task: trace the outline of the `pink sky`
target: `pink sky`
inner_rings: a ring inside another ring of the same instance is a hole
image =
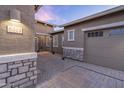
[[[39,10],[35,15],[36,19],[42,20],[43,21],[56,20],[61,19],[52,12],[53,8],[50,6],[44,6],[40,9]]]

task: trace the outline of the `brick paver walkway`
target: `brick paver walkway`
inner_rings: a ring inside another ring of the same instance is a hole
[[[107,88],[111,87],[114,88],[124,88],[124,72],[122,71],[115,70],[108,68],[103,67],[85,63],[71,60],[67,59],[65,61],[61,60],[61,57],[57,55],[53,55],[47,52],[44,52],[39,54],[39,60],[40,64],[39,67],[42,73],[40,79],[39,78],[40,83],[36,86],[38,87],[45,88],[68,88],[66,87],[73,88],[81,88],[79,87],[85,88],[83,87],[90,88],[95,88],[93,87],[100,88],[98,87]],[[41,64],[46,63],[43,65]],[[41,65],[43,66],[40,66]]]

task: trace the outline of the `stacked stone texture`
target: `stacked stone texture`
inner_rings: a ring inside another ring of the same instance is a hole
[[[83,51],[82,50],[70,49],[65,49],[64,47],[63,52],[64,57],[70,58],[76,60],[83,61]]]
[[[36,59],[30,59],[26,60],[23,60],[15,62],[11,62],[2,64],[0,64],[0,87],[13,88],[18,87],[22,88],[34,86],[37,82],[37,71],[36,66],[37,64]]]

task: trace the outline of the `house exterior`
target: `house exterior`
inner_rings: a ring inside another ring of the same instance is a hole
[[[36,43],[35,41],[36,45],[35,43],[35,51],[39,51],[37,52],[42,51],[50,51],[51,47],[51,43],[50,34],[48,34],[54,30],[55,29],[53,29],[55,25],[47,23],[42,21],[36,20],[35,27],[36,32],[35,39]]]
[[[37,71],[36,67],[37,61],[37,53],[35,53],[35,47],[34,45],[35,41],[34,37],[35,35],[35,31],[34,27],[35,23],[34,14],[38,7],[31,5],[1,5],[0,8],[0,87],[27,87],[35,85],[37,82]]]
[[[64,38],[64,29],[56,31],[50,33],[52,42],[51,45],[51,52],[53,53],[57,53],[62,55],[63,54],[63,50]]]
[[[112,69],[124,70],[124,61],[123,63],[124,57],[123,58],[124,52],[123,53],[124,48],[124,6],[120,6],[113,8],[96,14],[68,23],[63,25],[65,30],[64,35],[64,51],[63,56],[66,57],[73,59],[90,63],[107,67],[114,68]]]

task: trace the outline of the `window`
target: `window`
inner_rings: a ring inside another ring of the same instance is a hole
[[[74,41],[75,39],[75,30],[69,30],[68,33],[68,41]]]
[[[91,37],[91,33],[88,33],[88,37]]]
[[[56,36],[53,36],[53,47],[58,47],[58,35],[54,35]]]
[[[99,36],[103,36],[103,32],[101,32],[103,31],[99,32]]]
[[[102,37],[103,36],[103,32],[101,31],[96,31],[98,32],[94,31],[96,32],[88,32],[87,36],[90,37]]]
[[[116,30],[112,30],[110,34],[111,35],[124,35],[124,29],[114,29]]]
[[[91,36],[94,37],[95,35],[94,31],[93,33],[92,31]]]
[[[100,35],[99,34],[98,32],[95,32],[95,35],[96,37]]]

